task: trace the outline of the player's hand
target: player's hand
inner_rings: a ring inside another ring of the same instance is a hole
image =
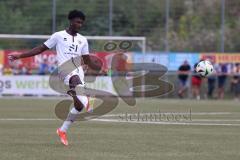
[[[9,60],[12,61],[19,59],[20,59],[20,54],[13,53],[15,54],[9,54],[8,57]]]

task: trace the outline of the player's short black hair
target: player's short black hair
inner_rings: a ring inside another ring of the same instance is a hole
[[[85,20],[86,16],[85,15],[82,11],[77,10],[73,10],[71,11],[70,11],[68,15],[68,19],[71,20],[75,18],[79,18],[83,20]]]

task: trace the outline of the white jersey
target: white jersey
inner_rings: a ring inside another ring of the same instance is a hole
[[[45,42],[44,43],[49,49],[54,47],[56,46],[57,57],[58,65],[60,65],[69,60],[73,57],[73,58],[77,56],[85,55],[89,54],[88,44],[87,39],[83,36],[77,33],[76,37],[69,34],[64,30],[55,33]]]
[[[55,47],[56,47],[57,56],[58,66],[59,66],[75,57],[89,54],[88,44],[87,39],[83,36],[77,33],[77,35],[75,36],[73,36],[67,33],[66,30],[65,30],[54,33],[46,42],[43,43],[49,48],[49,49]],[[73,72],[68,75],[64,75],[64,77],[62,77],[65,83],[68,84],[69,78],[74,75],[79,75],[80,78],[83,83],[84,83],[84,75],[82,67],[78,67],[80,68],[76,68]]]

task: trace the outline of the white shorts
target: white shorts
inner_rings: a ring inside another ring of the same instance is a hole
[[[79,76],[79,77],[81,81],[83,83],[78,86],[83,86],[83,87],[85,86],[84,77],[84,72],[82,67],[80,67],[76,69],[69,74],[65,75],[63,71],[61,72],[59,72],[59,76],[62,81],[63,81],[65,85],[69,85],[69,81],[71,77],[75,75]],[[91,105],[90,107],[89,101],[89,97],[84,95],[77,95],[78,99],[81,101],[85,108],[87,112],[92,112],[93,109]]]
[[[59,74],[60,79],[64,82],[65,85],[69,85],[69,81],[71,77],[75,75],[79,76],[80,80],[81,80],[82,84],[81,86],[85,86],[84,77],[84,72],[82,67],[79,67],[77,68],[69,74],[65,74],[64,71],[60,71]]]

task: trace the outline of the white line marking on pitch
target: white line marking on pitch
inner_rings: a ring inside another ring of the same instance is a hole
[[[113,119],[93,119],[89,121],[102,122],[109,122],[124,123],[128,123],[145,124],[150,124],[167,125],[192,125],[209,126],[240,126],[240,124],[222,123],[211,123],[212,122],[225,122],[223,121],[231,122],[235,122],[233,121],[239,122],[240,120],[220,120],[215,120],[199,119],[187,122],[165,122],[161,121],[157,122],[149,121],[124,121]],[[60,119],[48,118],[1,118],[0,121],[57,121]],[[194,122],[198,122],[196,121],[200,121],[211,122],[209,123],[192,123]]]
[[[29,118],[4,118],[0,119],[0,121],[56,121],[61,119],[42,118],[35,118],[37,119]],[[240,122],[240,119],[232,119],[234,120],[226,119],[211,119],[213,120],[207,119],[194,119],[191,121],[189,122],[202,122],[200,121],[209,122]],[[99,118],[97,119],[93,119],[94,121],[98,120],[102,121],[100,120],[114,120],[115,123],[115,121],[119,122],[123,122],[121,120],[111,119],[103,119]],[[127,122],[131,122],[131,121],[125,121]],[[133,122],[135,121],[132,121],[132,123]],[[141,122],[140,120],[139,122]],[[172,123],[171,121],[170,123]],[[176,123],[178,123],[177,121]]]
[[[191,112],[191,116],[192,115],[227,115],[234,114],[236,113],[230,112]],[[156,112],[148,112],[144,113],[139,113],[139,114],[140,116],[144,115],[155,114],[163,114],[170,115],[174,114],[172,115],[186,114],[190,114],[189,112],[158,112],[160,113]],[[102,117],[116,117],[125,115],[126,113],[122,113],[120,114],[109,114],[101,116]],[[137,115],[138,113],[128,113],[126,114],[130,116],[131,115]]]
[[[110,122],[125,123],[131,123],[146,124],[151,124],[166,125],[194,125],[209,126],[240,126],[240,124],[232,124],[216,123],[195,123],[187,122],[189,123],[185,122],[156,122],[144,121],[146,122],[142,121],[123,121],[117,120],[101,119],[93,119],[90,121],[105,122]]]
[[[194,119],[191,121],[196,122],[202,122],[200,121],[207,122],[240,122],[240,119],[231,119],[233,120],[229,119]]]
[[[44,118],[1,118],[0,121],[55,121],[59,119]]]

